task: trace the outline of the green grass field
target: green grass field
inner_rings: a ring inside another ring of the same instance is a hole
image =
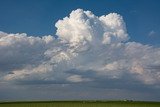
[[[36,101],[38,102],[2,102],[0,103],[0,107],[160,107],[160,102],[146,102],[130,101],[38,101],[40,102]]]

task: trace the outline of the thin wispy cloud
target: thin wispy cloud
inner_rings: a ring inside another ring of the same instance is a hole
[[[156,34],[157,33],[153,30],[151,30],[148,35],[150,37],[154,37]]]

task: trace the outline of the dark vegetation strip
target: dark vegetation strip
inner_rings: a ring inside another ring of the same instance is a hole
[[[160,102],[152,101],[111,101],[97,100],[86,100],[82,101],[8,101],[0,102],[0,104],[10,104],[25,103],[73,103],[71,102],[76,103],[114,103],[119,104],[117,103],[124,104],[122,103],[126,104],[124,103],[130,103],[131,104],[132,103],[137,104],[135,103],[140,104],[145,104],[143,103],[148,104],[160,104]]]

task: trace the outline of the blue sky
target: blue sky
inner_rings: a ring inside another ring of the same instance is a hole
[[[120,100],[126,99],[139,100],[160,101],[160,34],[160,12],[160,1],[158,0],[86,0],[0,0],[0,101],[9,100],[66,100],[97,99]]]
[[[5,32],[12,33],[26,33],[29,35],[36,35],[40,36],[47,35],[49,34],[54,35],[56,31],[56,29],[53,25],[60,19],[61,19],[66,16],[73,10],[78,9],[76,8],[81,8],[85,10],[89,10],[93,12],[97,16],[105,14],[112,12],[115,12],[121,14],[124,18],[125,21],[127,25],[127,29],[132,41],[142,42],[142,43],[146,44],[150,44],[159,45],[160,41],[159,33],[160,31],[160,13],[158,12],[160,9],[159,5],[160,1],[158,0],[136,0],[132,1],[124,0],[116,1],[118,0],[107,0],[109,1],[103,0],[99,1],[95,0],[96,1],[86,0],[60,0],[62,1],[56,0],[26,0],[28,1],[20,0],[1,0],[0,7],[0,11],[1,15],[0,16],[0,30]],[[148,36],[150,32],[155,31],[154,36]]]

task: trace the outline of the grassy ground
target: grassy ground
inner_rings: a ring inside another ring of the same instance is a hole
[[[124,101],[45,101],[47,102],[44,101],[40,102],[4,102],[0,103],[0,107],[160,107],[160,102],[140,102]]]

